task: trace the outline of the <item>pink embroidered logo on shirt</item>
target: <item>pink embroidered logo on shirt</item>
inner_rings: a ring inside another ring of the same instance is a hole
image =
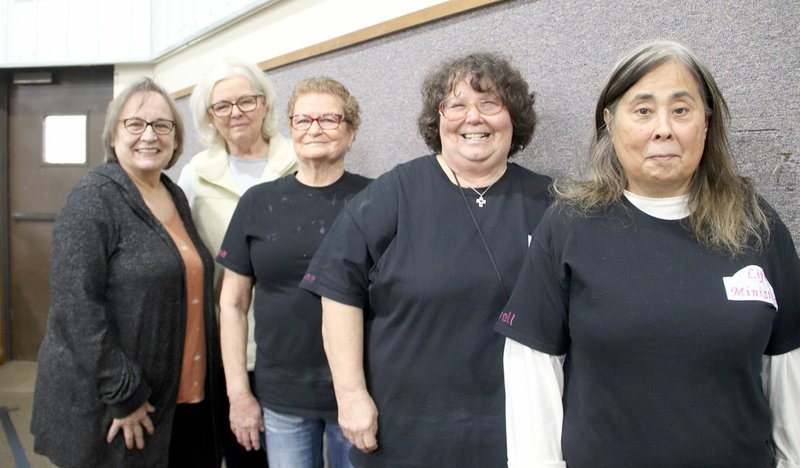
[[[500,315],[500,321],[510,326],[513,326],[513,322],[515,318],[515,314],[511,312],[502,312]]]
[[[218,254],[219,257],[225,259],[227,255],[227,251],[221,249]]]
[[[307,273],[306,273],[303,278],[304,281],[310,283],[314,283],[316,279],[315,275],[314,275]]]
[[[778,306],[774,291],[771,285],[768,281],[762,268],[756,265],[749,265],[736,272],[732,277],[724,277],[723,279],[728,299],[734,301],[760,301],[769,303],[777,310]]]

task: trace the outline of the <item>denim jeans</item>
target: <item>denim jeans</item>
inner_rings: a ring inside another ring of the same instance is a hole
[[[352,468],[348,457],[348,453],[351,446],[342,433],[337,421],[325,419],[308,419],[292,415],[278,413],[263,407],[263,416],[266,432],[267,456],[270,468],[323,468],[323,433],[326,437],[328,461],[330,468]]]

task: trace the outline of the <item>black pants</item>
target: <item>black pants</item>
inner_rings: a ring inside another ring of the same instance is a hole
[[[169,468],[219,468],[221,460],[217,458],[215,447],[214,432],[211,407],[207,400],[194,404],[177,404],[174,418],[170,445],[169,462]]]

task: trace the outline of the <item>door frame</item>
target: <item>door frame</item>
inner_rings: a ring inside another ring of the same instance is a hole
[[[10,313],[10,255],[9,248],[10,244],[9,219],[9,143],[9,81],[10,73],[6,70],[0,70],[0,217],[0,349],[0,364],[1,366],[10,355],[11,334]]]

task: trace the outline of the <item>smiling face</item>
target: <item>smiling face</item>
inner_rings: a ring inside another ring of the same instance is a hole
[[[301,162],[321,161],[336,162],[340,161],[351,147],[356,134],[346,120],[342,120],[336,129],[328,130],[321,129],[318,121],[314,121],[307,130],[297,130],[292,127],[292,137],[295,153]],[[325,93],[311,92],[299,96],[296,101],[291,115],[303,114],[315,118],[325,114],[345,114],[344,108],[340,98],[331,94]]]
[[[476,105],[471,105],[463,118],[456,120],[448,120],[443,117],[440,118],[439,130],[442,143],[442,155],[449,165],[458,167],[479,166],[488,172],[506,164],[513,134],[513,127],[510,114],[505,107],[493,115],[485,115],[480,113]],[[447,99],[460,101],[464,104],[474,103],[485,100],[502,103],[501,99],[493,92],[479,92],[473,89],[467,80],[457,81]]]
[[[655,198],[680,196],[688,193],[692,177],[700,163],[704,150],[707,126],[704,103],[696,81],[683,65],[672,60],[655,68],[644,76],[621,97],[612,116],[610,110],[605,109],[605,118],[617,156],[625,172],[628,182],[627,190],[635,194]]]
[[[148,177],[157,176],[168,164],[175,150],[175,129],[165,135],[156,134],[151,125],[147,126],[142,134],[134,135],[127,131],[121,121],[130,118],[138,118],[148,122],[153,122],[160,119],[169,120],[175,120],[168,104],[162,95],[154,92],[132,94],[120,111],[119,120],[114,137],[111,142],[119,163],[125,171],[135,177]]]
[[[229,154],[240,155],[254,144],[261,136],[261,129],[268,110],[264,98],[260,97],[254,110],[244,113],[236,106],[232,106],[230,115],[222,117],[217,117],[209,109],[209,119],[225,141]],[[220,101],[235,103],[240,97],[258,94],[247,79],[241,76],[233,76],[219,81],[212,89],[210,100],[212,105]]]

